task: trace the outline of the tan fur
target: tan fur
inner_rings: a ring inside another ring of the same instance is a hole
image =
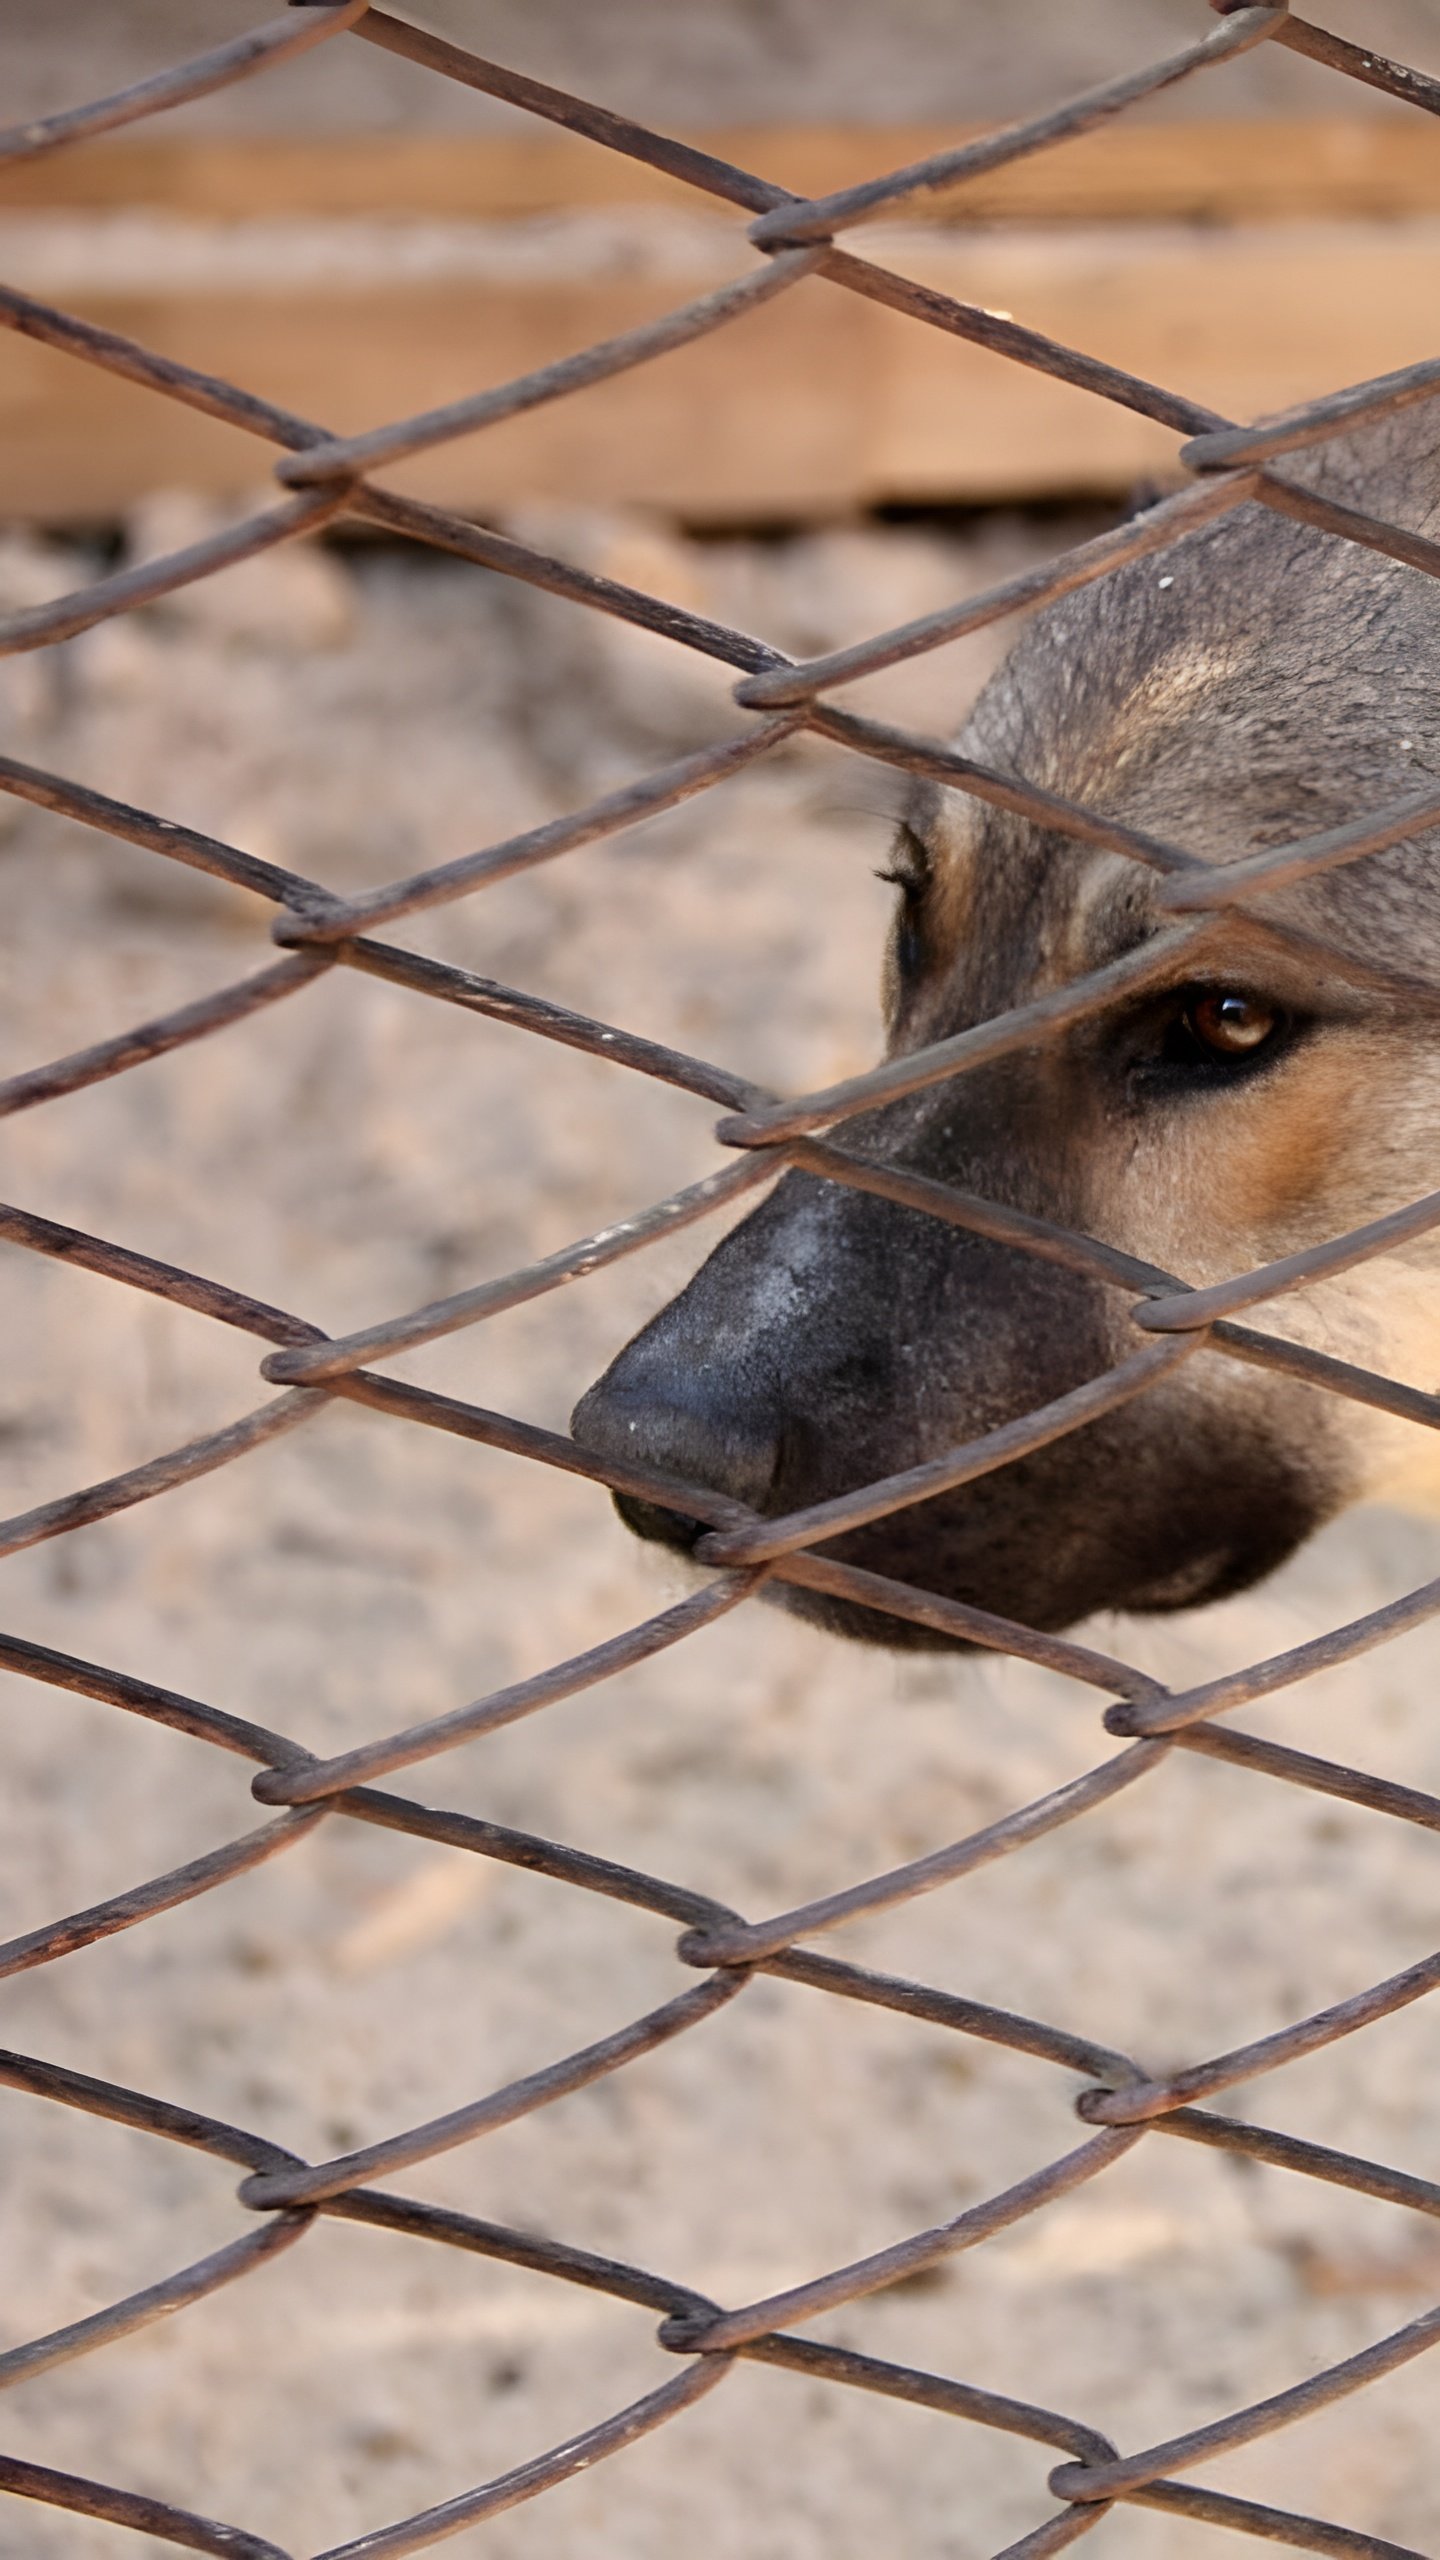
[[[1158,730],[1203,714],[1206,701],[1214,699],[1221,685],[1244,678],[1253,661],[1253,650],[1241,639],[1208,646],[1179,634],[1172,648],[1157,658],[1104,733],[1090,740],[1078,757],[1073,747],[1057,762],[1052,782],[1069,796],[1103,799],[1134,763],[1152,756]]]

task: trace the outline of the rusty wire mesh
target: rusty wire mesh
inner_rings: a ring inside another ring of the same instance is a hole
[[[1156,968],[1154,945],[1007,1014],[824,1091],[785,1102],[706,1062],[370,937],[371,929],[571,852],[707,789],[799,730],[978,796],[1163,873],[1164,966],[1211,912],[1418,835],[1440,818],[1437,792],[1210,872],[1184,851],[834,702],[844,684],[1090,581],[1248,500],[1437,574],[1440,544],[1331,502],[1274,468],[1291,451],[1440,390],[1440,360],[1321,399],[1261,429],[1238,426],[1177,394],[854,256],[837,238],[872,215],[1069,137],[1256,44],[1279,43],[1433,114],[1440,85],[1269,6],[1238,7],[1181,52],[1016,127],[814,202],[616,114],[490,63],[356,0],[302,0],[302,10],[118,95],[0,136],[0,162],[75,144],[350,34],[657,168],[749,215],[758,261],[737,283],[515,382],[348,438],[14,291],[0,294],[4,325],[283,447],[280,503],[243,524],[0,624],[4,652],[51,644],[335,518],[354,517],[640,626],[737,669],[750,727],[559,820],[352,899],[186,826],[5,758],[6,791],[270,899],[284,956],[217,994],[0,1085],[0,1113],[32,1108],[221,1030],[344,966],[479,1012],[711,1099],[734,1164],[543,1261],[334,1340],[300,1315],[17,1208],[0,1208],[3,1238],[255,1335],[278,1394],[216,1432],[0,1524],[0,1555],[67,1533],[231,1462],[321,1412],[333,1395],[677,1508],[710,1525],[705,1588],[596,1648],[450,1714],[322,1760],[276,1732],[126,1673],[0,1636],[0,1664],[252,1759],[266,1823],[204,1857],[0,1946],[0,1977],[45,1963],[169,1909],[296,1845],[326,1818],[376,1824],[524,1867],[681,1925],[676,1958],[699,1976],[653,2012],[522,2080],[342,2157],[311,2164],[254,2131],[24,2055],[0,2054],[0,2083],[235,2163],[241,2203],[262,2217],[216,2253],[86,2319],[0,2354],[4,2384],[90,2352],[243,2276],[330,2215],[476,2252],[655,2310],[677,2370],[664,2386],[501,2476],[333,2551],[327,2560],[402,2554],[537,2495],[680,2414],[746,2357],[947,2413],[1054,2449],[1053,2506],[1011,2552],[1058,2551],[1124,2501],[1323,2552],[1395,2555],[1397,2544],[1176,2477],[1362,2388],[1440,2341],[1440,2307],[1342,2361],[1184,2435],[1124,2454],[1080,2418],[797,2334],[805,2322],[1016,2224],[1161,2132],[1438,2216],[1440,2184],[1198,2105],[1387,2016],[1440,1985],[1440,1953],[1277,2032],[1162,2077],[1063,2028],[813,1951],[821,1932],[960,1880],[1132,1786],[1181,1748],[1435,1830],[1440,1798],[1216,1723],[1215,1717],[1373,1647],[1440,1610],[1435,1583],[1294,1650],[1180,1694],[1105,1654],[845,1565],[823,1551],[837,1530],[969,1479],[1109,1410],[1197,1352],[1262,1364],[1420,1424],[1440,1424],[1440,1399],[1237,1322],[1263,1302],[1440,1226],[1440,1193],[1271,1266],[1198,1290],[1086,1237],[848,1154],[832,1133],[861,1107],[933,1084],[1095,1012]],[[688,611],[378,486],[362,474],[647,361],[813,279],[837,284],[1141,413],[1180,434],[1193,485],[1128,524],[967,602],[806,664]],[[729,1499],[600,1460],[555,1432],[387,1377],[368,1364],[542,1295],[711,1213],[798,1163],[1131,1293],[1140,1346],[1105,1377],[928,1465],[790,1518],[761,1520]],[[679,1884],[549,1840],[377,1791],[372,1782],[547,1706],[667,1648],[751,1596],[771,1573],[1049,1667],[1109,1697],[1103,1726],[1122,1742],[1080,1779],[959,1841],[802,1907],[752,1921]],[[1038,2171],[949,2221],[765,2299],[724,2307],[653,2271],[404,2197],[374,2182],[518,2118],[701,2026],[760,1973],[888,2009],[1081,2073],[1084,2132]],[[147,2496],[3,2455],[0,2488],[205,2552],[285,2560],[271,2541]]]

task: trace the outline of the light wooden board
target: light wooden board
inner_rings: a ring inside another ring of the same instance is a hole
[[[1178,439],[1141,418],[816,280],[688,349],[395,469],[394,484],[481,514],[536,498],[653,505],[704,523],[813,516],[884,502],[984,502],[1126,488],[1172,467]],[[98,260],[87,284],[85,237],[69,235],[64,276],[8,238],[0,264],[18,285],[345,431],[414,411],[513,376],[700,293],[745,262],[733,228],[704,226],[662,273],[576,266],[584,225],[521,263],[446,231],[431,275],[415,237],[387,263],[383,240],[346,259],[343,226],[291,226],[264,255],[236,256],[237,235],[186,234],[187,245]],[[1160,225],[873,235],[869,245],[925,279],[1245,419],[1432,353],[1440,286],[1440,217],[1388,223],[1261,225],[1215,231]],[[18,518],[104,521],[156,486],[248,487],[273,459],[263,444],[7,332],[0,335],[0,509]]]
[[[695,192],[643,165],[538,124],[518,134],[180,138],[157,131],[96,142],[6,170],[0,180],[0,203],[18,208],[160,206],[182,214],[233,219],[274,214],[419,214],[439,218],[496,219],[587,205],[704,203]],[[947,223],[1137,219],[1248,220],[1440,212],[1440,141],[1423,117],[1384,114],[1338,119],[1119,122],[914,204],[913,214]],[[699,146],[801,192],[822,194],[965,140],[951,125],[891,127],[784,126],[721,128],[688,136]]]

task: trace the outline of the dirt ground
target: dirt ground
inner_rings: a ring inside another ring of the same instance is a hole
[[[378,550],[279,556],[0,673],[10,750],[343,885],[375,881],[505,834],[714,734],[728,714],[724,673],[470,570]],[[339,971],[275,1013],[4,1126],[5,1196],[345,1328],[545,1252],[711,1167],[708,1106],[565,1050]],[[597,1490],[394,1420],[339,1408],[226,1472],[5,1564],[4,1626],[277,1724],[326,1751],[459,1702],[620,1629],[681,1588],[679,1571],[632,1544]],[[4,1987],[3,2042],[212,2111],[314,2155],[438,2114],[621,2023],[685,1982],[666,1925],[551,1882],[338,1821],[248,1879]],[[591,2423],[672,2372],[645,2313],[418,2242],[326,2224],[267,2270],[126,2342],[15,2389],[0,2441],[37,2459],[167,2496],[310,2553],[457,2492]],[[953,2212],[1071,2144],[1073,2085],[1051,2067],[794,1987],[762,1983],[698,2032],[592,2089],[404,2177],[404,2190],[644,2262],[730,2302],[799,2279]],[[648,1666],[418,1772],[412,1792],[644,1864],[760,1915],[948,1840],[1088,1766],[1104,1748],[1094,1695],[1013,1664],[866,1655],[755,1607]],[[1434,1848],[1422,1832],[1181,1755],[1107,1809],[910,1910],[839,1933],[836,1950],[1081,2029],[1166,2067],[1257,2035],[1419,1957],[1434,1940]],[[1156,2136],[1085,2191],[928,2277],[821,2322],[821,2334],[1060,2407],[1136,2447],[1286,2385],[1411,2319],[1440,2289],[1440,2248],[1413,2216]],[[834,1079],[873,1055],[886,785],[875,769],[811,745],[629,836],[396,930],[397,938],[792,1087]],[[743,2366],[697,2411],[486,2532],[496,2560],[583,2551],[597,2560],[981,2559],[1050,2512],[1044,2451],[919,2411]],[[1,1074],[124,1027],[265,962],[267,917],[251,899],[4,802]],[[140,1460],[257,1402],[254,1344],[146,1298],[6,1248],[0,1506],[8,1513]],[[5,1933],[83,1906],[252,1825],[244,1765],[77,1697],[7,1679],[0,1725]],[[0,2092],[1,2345],[76,2319],[247,2228],[227,2168],[27,2097]],[[811,650],[920,610],[1086,528],[996,520],[961,536],[892,527],[693,547],[644,522],[573,519],[543,530],[585,558]],[[1422,2364],[1204,2476],[1430,2550],[1440,2548],[1432,2373]],[[1374,1511],[1334,1528],[1263,1591],[1197,1617],[1103,1630],[1104,1640],[1184,1682],[1292,1643],[1440,1570],[1440,1526]],[[404,1372],[550,1424],[711,1241],[699,1233],[419,1354]],[[1433,2175],[1440,2053],[1423,2005],[1241,2094],[1259,2119]],[[1432,1634],[1289,1693],[1246,1723],[1434,1789],[1440,1784]],[[923,726],[952,722],[989,660],[986,640],[881,682],[871,697]],[[91,2560],[122,2547],[104,2527],[0,2501],[0,2560]],[[1136,2511],[1100,2528],[1113,2560],[1186,2560],[1224,2538]],[[0,549],[0,608],[74,584],[84,559],[19,538]],[[195,510],[174,498],[131,529],[134,549],[183,539]]]

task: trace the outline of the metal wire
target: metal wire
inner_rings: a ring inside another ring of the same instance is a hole
[[[256,2132],[21,2054],[0,2054],[0,2083],[203,2151],[240,2169],[239,2203],[266,2218],[198,2263],[0,2359],[0,2385],[94,2351],[243,2277],[327,2215],[477,2253],[650,2308],[679,2366],[665,2386],[504,2475],[323,2556],[387,2560],[535,2496],[677,2417],[744,2358],[931,2408],[1054,2449],[1053,2500],[1007,2558],[1058,2551],[1124,2501],[1323,2553],[1401,2557],[1383,2538],[1181,2481],[1175,2476],[1357,2391],[1440,2341],[1440,2309],[1261,2402],[1129,2455],[1073,2416],[792,2333],[794,2324],[900,2280],[1041,2210],[1155,2135],[1170,2135],[1440,2217],[1440,2184],[1195,2105],[1385,2018],[1440,1986],[1440,1953],[1249,2045],[1163,2075],[1060,2027],[841,1961],[800,1942],[959,1879],[1072,1822],[1186,1749],[1436,1831],[1440,1798],[1212,1721],[1440,1613],[1440,1582],[1266,1662],[1176,1695],[1123,1661],[816,1553],[826,1536],[987,1472],[1117,1406],[1194,1356],[1237,1357],[1435,1428],[1440,1398],[1234,1322],[1268,1299],[1440,1226],[1440,1194],[1235,1280],[1198,1290],[1091,1238],[847,1152],[832,1133],[856,1110],[956,1075],[1079,1020],[1164,973],[1209,913],[1401,842],[1435,823],[1436,794],[1211,871],[1185,850],[836,703],[846,684],[1107,574],[1247,500],[1440,575],[1440,546],[1286,481],[1277,459],[1440,390],[1440,361],[1326,396],[1260,431],[841,250],[836,237],[880,212],[1061,141],[1252,46],[1275,41],[1431,113],[1440,85],[1270,6],[1241,7],[1181,52],[1016,127],[813,202],[603,108],[497,66],[357,0],[305,0],[281,20],[115,96],[0,136],[0,163],[72,146],[349,33],[642,162],[751,214],[757,265],[734,285],[499,388],[347,438],[90,323],[4,290],[0,323],[283,447],[281,504],[243,525],[0,623],[0,654],[49,645],[327,520],[355,517],[627,621],[734,667],[751,726],[573,814],[380,890],[347,898],[246,852],[49,772],[0,759],[0,789],[268,898],[286,957],[172,1014],[0,1083],[0,1115],[34,1108],[222,1030],[345,966],[585,1051],[717,1102],[734,1165],[530,1267],[333,1340],[298,1314],[15,1207],[0,1209],[0,1239],[184,1306],[273,1346],[260,1369],[282,1392],[234,1423],[0,1525],[0,1556],[148,1500],[312,1419],[334,1395],[673,1507],[709,1525],[704,1589],[582,1655],[446,1715],[321,1760],[284,1735],[120,1671],[0,1636],[0,1663],[255,1762],[254,1795],[276,1815],[237,1841],[0,1946],[0,1978],[58,1960],[293,1849],[327,1819],[376,1824],[527,1868],[679,1924],[678,1963],[699,1973],[659,2008],[519,2081],[338,2159],[306,2163]],[[364,472],[631,367],[822,278],[1170,426],[1195,485],[1125,526],[961,604],[800,665],[744,634],[366,481]],[[801,730],[965,791],[1151,868],[1174,926],[1139,952],[959,1035],[798,1100],[779,1099],[714,1065],[365,935],[367,930],[572,852],[707,789]],[[381,1375],[367,1365],[570,1283],[735,1199],[790,1164],[891,1199],[1129,1294],[1138,1346],[1106,1376],[935,1461],[776,1521],[700,1487],[601,1460],[559,1434]],[[678,1883],[485,1820],[376,1792],[371,1783],[548,1706],[670,1646],[744,1602],[772,1575],[1046,1666],[1100,1691],[1120,1745],[1077,1780],[932,1853],[781,1914],[749,1920]],[[1083,2135],[1034,2173],[946,2222],[760,2301],[724,2307],[655,2272],[375,2188],[374,2181],[514,2120],[705,2024],[760,1973],[923,2020],[1083,2074]],[[288,2560],[263,2537],[114,2486],[0,2455],[0,2490],[239,2560]]]

